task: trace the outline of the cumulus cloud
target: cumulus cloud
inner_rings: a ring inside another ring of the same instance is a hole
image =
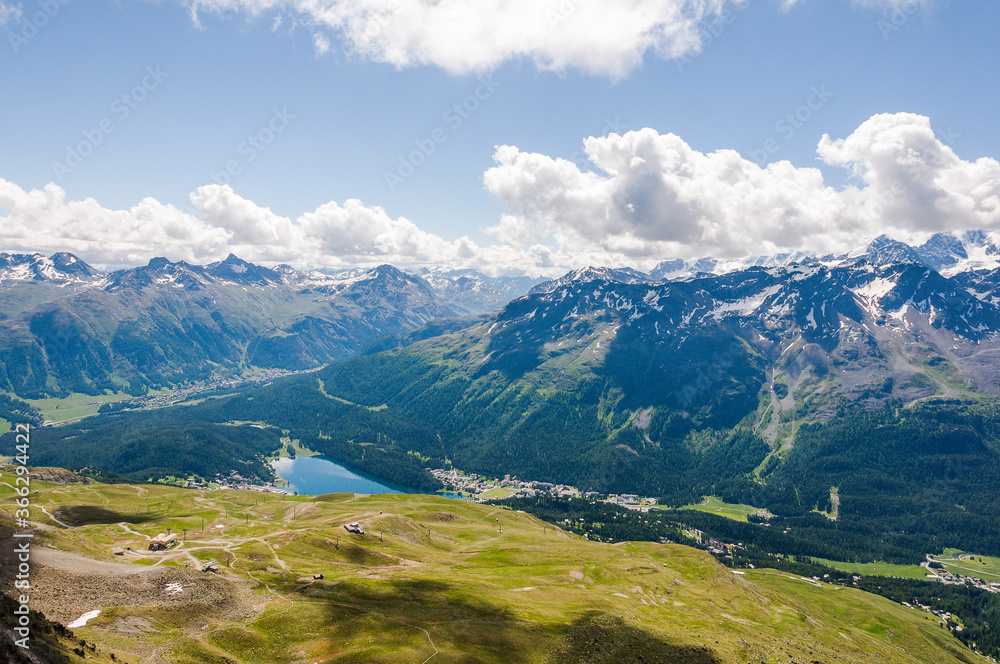
[[[0,250],[11,252],[40,252],[70,251],[96,264],[127,265],[144,263],[155,254],[202,264],[220,259],[232,251],[246,259],[272,264],[286,262],[302,266],[372,265],[387,262],[402,265],[433,264],[440,261],[457,265],[480,262],[515,265],[514,258],[503,258],[504,251],[485,251],[466,237],[451,242],[421,230],[406,218],[391,219],[381,208],[369,207],[354,199],[341,206],[331,202],[293,221],[236,194],[229,186],[203,185],[190,196],[192,207],[184,210],[147,198],[127,210],[106,209],[93,199],[67,201],[64,189],[52,183],[42,189],[28,191],[0,178]]]
[[[98,262],[124,264],[144,262],[151,254],[170,253],[178,258],[195,259],[225,245],[231,237],[225,230],[213,227],[188,214],[150,198],[144,199],[128,210],[110,210],[102,207],[96,200],[67,201],[63,188],[51,183],[40,190],[25,191],[13,183],[0,179],[0,211],[7,211],[6,216],[0,216],[2,246],[9,251],[71,251]]]
[[[903,113],[873,116],[846,139],[834,140],[825,134],[817,147],[820,157],[828,164],[847,168],[865,185],[860,198],[861,216],[916,230],[932,231],[996,227],[1000,218],[1000,163],[991,158],[981,158],[974,162],[964,161],[936,136],[927,117]]]
[[[903,113],[873,116],[845,138],[821,137],[817,151],[823,163],[849,172],[849,184],[832,188],[817,168],[797,167],[786,160],[762,166],[729,149],[703,154],[677,136],[648,129],[585,139],[584,146],[590,165],[501,145],[494,154],[496,165],[484,174],[485,189],[506,204],[506,211],[489,231],[496,240],[482,247],[467,236],[451,240],[425,231],[405,217],[392,218],[384,209],[355,200],[327,203],[292,220],[237,194],[230,186],[205,185],[190,195],[191,207],[182,209],[147,198],[127,210],[106,209],[93,199],[67,200],[65,191],[54,183],[30,192],[0,178],[0,251],[70,251],[93,263],[109,265],[142,264],[155,254],[204,264],[232,253],[264,264],[288,263],[303,267],[395,264],[404,267],[435,265],[478,268],[489,273],[557,274],[583,265],[627,265],[648,269],[663,259],[707,255],[729,258],[803,250],[821,253],[846,252],[883,233],[905,237],[949,230],[1000,229],[1000,162],[991,158],[965,161],[934,133],[927,117]]]
[[[979,228],[1000,228],[1000,163],[989,158],[966,162],[934,135],[927,117],[903,113],[873,116],[844,140],[823,136],[817,150],[825,164],[848,169],[854,182],[840,189],[827,185],[819,169],[796,167],[786,160],[761,166],[728,149],[702,154],[677,136],[648,129],[587,139],[583,146],[594,168],[587,171],[568,161],[501,145],[493,156],[497,164],[483,175],[486,188],[507,205],[507,214],[490,230],[499,241],[514,247],[547,239],[562,254],[585,251],[637,265],[656,257],[711,254],[726,257],[806,249],[820,253],[846,251],[884,231],[924,232]]]
[[[475,0],[246,0],[181,0],[189,9],[196,24],[202,12],[221,14],[241,12],[254,16],[274,14],[273,30],[282,24],[286,14],[310,29],[317,53],[321,55],[337,50],[399,67],[431,65],[455,74],[487,71],[509,60],[529,60],[542,70],[575,69],[618,78],[639,66],[648,53],[663,58],[677,58],[700,51],[710,23],[735,7],[745,6],[751,0]],[[935,0],[846,0],[855,6],[911,14],[932,5]],[[780,10],[785,12],[810,0],[778,0]]]
[[[192,204],[201,212],[200,221],[208,226],[225,231],[230,243],[236,246],[259,247],[280,255],[289,251],[302,239],[298,228],[294,226],[290,219],[277,215],[268,208],[261,207],[252,201],[238,196],[229,186],[207,185],[198,189],[191,197]]]
[[[243,12],[255,15],[276,11],[293,13],[304,23],[335,36],[348,52],[399,67],[433,65],[453,73],[479,72],[491,69],[508,60],[527,59],[546,70],[576,69],[618,77],[639,66],[647,52],[671,59],[700,49],[703,23],[720,15],[728,5],[743,5],[745,0],[500,0],[265,0],[186,0],[196,22],[200,12]],[[327,33],[316,33],[313,40],[321,54],[333,49]]]

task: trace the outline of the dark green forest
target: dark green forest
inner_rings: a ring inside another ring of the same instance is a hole
[[[41,426],[43,419],[40,412],[28,403],[19,399],[0,394],[0,419],[6,420],[11,423],[11,429],[18,424],[29,424],[35,426]]]
[[[775,517],[770,525],[725,523],[714,527],[742,530],[720,533],[726,540],[756,541],[762,551],[863,562],[878,560],[911,564],[948,547],[1000,556],[1000,408],[994,400],[931,400],[799,427],[792,451],[777,456],[751,430],[680,427],[673,410],[655,408],[640,428],[634,412],[617,408],[620,398],[603,378],[593,377],[574,383],[575,390],[524,383],[515,391],[502,370],[456,371],[447,359],[431,362],[411,352],[378,353],[238,394],[209,399],[199,404],[152,411],[106,413],[65,427],[38,430],[33,441],[36,462],[62,466],[93,466],[134,479],[191,474],[207,477],[234,469],[249,476],[267,477],[261,457],[278,448],[282,432],[351,468],[393,483],[425,491],[441,487],[424,469],[449,466],[496,477],[510,474],[524,479],[572,484],[584,491],[628,493],[657,497],[666,507],[681,507],[707,495],[768,509]],[[816,511],[830,512],[832,489],[839,494],[839,519],[834,522]],[[225,424],[232,421],[265,423],[268,429]],[[685,517],[692,526],[711,516],[698,513]]]
[[[185,477],[193,475],[209,478],[235,470],[243,477],[269,480],[273,475],[262,459],[280,446],[280,432],[272,428],[262,429],[249,426],[231,426],[217,423],[170,421],[155,413],[142,413],[143,417],[101,416],[99,426],[92,420],[56,428],[33,429],[31,441],[32,463],[38,466],[93,467],[137,482],[154,481],[170,476]]]
[[[995,555],[1000,552],[1000,407],[995,401],[964,401],[932,400],[906,408],[889,408],[880,412],[850,416],[824,424],[801,426],[793,450],[762,484],[745,478],[718,482],[714,493],[728,501],[765,507],[778,516],[806,516],[812,509],[830,510],[830,488],[837,487],[840,498],[840,522],[867,527],[871,532],[897,534],[880,542],[877,559],[907,561],[894,542],[923,541],[923,553],[952,547]]]

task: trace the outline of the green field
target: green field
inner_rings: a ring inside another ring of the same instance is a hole
[[[76,393],[64,398],[20,399],[41,411],[45,421],[56,424],[96,415],[101,405],[123,401],[134,397],[126,393],[106,394],[96,396]],[[150,396],[167,395],[172,391],[168,389],[148,392]],[[13,398],[21,398],[11,394],[7,395]]]
[[[686,506],[681,509],[690,509],[709,513],[739,521],[747,522],[747,516],[762,511],[758,508],[748,505],[726,503],[714,496],[708,496],[700,503]]]
[[[291,452],[294,452],[294,456],[299,457],[303,457],[320,456],[319,452],[303,447],[298,439],[292,440],[286,438],[282,439],[283,446],[273,456],[273,458],[287,458],[292,456]]]
[[[920,579],[925,579],[928,573],[927,569],[918,565],[902,565],[878,562],[872,563],[849,563],[817,558],[813,558],[814,562],[839,570],[864,576],[881,576]]]
[[[514,494],[517,490],[502,487],[498,487],[484,492],[480,494],[480,498],[485,499],[504,499]]]
[[[837,662],[983,662],[926,615],[854,589],[812,584],[774,570],[747,570],[743,576],[720,565],[707,553],[675,544],[631,543],[613,545],[592,542],[546,525],[530,515],[496,507],[424,495],[290,497],[246,492],[185,490],[162,486],[33,484],[32,517],[50,527],[36,533],[32,606],[65,623],[94,608],[103,613],[76,633],[121,661],[230,662],[241,664],[310,664],[316,662],[517,663],[688,662],[696,664],[808,661]],[[180,545],[163,553],[146,552],[147,538],[169,529],[182,536]],[[44,566],[43,546],[62,550],[57,566]],[[0,484],[0,508],[13,509],[11,489]],[[358,520],[369,534],[352,536],[341,525]],[[197,571],[208,560],[220,561],[219,574]],[[133,548],[126,556],[112,556],[111,547]],[[89,567],[97,564],[110,576],[108,582]],[[154,576],[121,576],[141,569]]]

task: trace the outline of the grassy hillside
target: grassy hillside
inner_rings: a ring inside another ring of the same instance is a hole
[[[36,537],[34,606],[63,623],[100,608],[100,615],[75,633],[121,661],[274,663],[295,662],[498,662],[509,663],[630,662],[978,662],[985,661],[958,643],[928,615],[857,590],[809,583],[785,573],[758,569],[735,575],[705,553],[678,545],[646,543],[604,544],[588,541],[511,510],[422,495],[288,497],[234,492],[189,491],[157,486],[35,483],[32,515],[43,524]],[[168,528],[181,534],[181,545],[164,553],[145,552],[147,539]],[[351,536],[341,525],[360,521],[369,534]],[[196,571],[207,560],[221,561],[218,575]],[[0,506],[12,510],[11,489],[0,485]],[[120,558],[110,552],[115,546],[134,549]]]

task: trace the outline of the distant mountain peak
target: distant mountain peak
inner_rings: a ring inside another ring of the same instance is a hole
[[[488,313],[498,310],[511,301],[525,295],[535,286],[546,279],[523,276],[503,276],[491,277],[470,268],[454,269],[442,267],[424,267],[412,273],[428,283],[430,287],[461,307],[472,313]]]
[[[146,267],[151,270],[155,270],[157,271],[162,270],[167,267],[174,265],[171,261],[164,257],[155,257],[150,259]]]
[[[244,286],[250,285],[263,287],[282,282],[283,273],[245,261],[231,252],[224,261],[210,264],[205,267],[205,272],[215,279],[224,282],[236,283]]]
[[[842,261],[851,263],[866,262],[879,266],[897,263],[922,263],[920,255],[913,247],[884,234],[875,238],[862,248],[850,253],[844,257]]]
[[[570,273],[570,277],[574,280],[579,281],[585,281],[598,279],[605,280],[612,279],[621,281],[624,280],[639,283],[648,280],[649,276],[631,268],[616,268],[588,266]]]
[[[639,284],[651,281],[651,276],[631,268],[617,268],[588,266],[574,270],[559,278],[539,284],[530,290],[530,294],[550,292],[569,284],[576,283],[585,283],[595,281],[604,281],[628,284]]]
[[[10,254],[0,253],[0,281],[20,281],[51,282],[63,285],[73,284],[84,285],[97,282],[103,278],[103,274],[69,252],[58,252],[49,258],[39,253],[23,254]]]
[[[396,278],[403,278],[407,277],[406,273],[392,265],[388,264],[383,264],[369,270],[369,273],[375,276],[388,276]]]
[[[1000,251],[997,238],[988,232],[980,230],[957,232],[936,233],[920,246],[912,246],[885,235],[879,236],[862,248],[833,260],[843,263],[850,263],[862,260],[881,266],[900,263],[914,263],[928,267],[947,276],[970,270],[981,269],[995,269],[1000,266]]]
[[[660,263],[650,271],[649,276],[652,280],[679,279],[725,274],[739,271],[752,267],[784,267],[801,264],[814,265],[820,262],[816,255],[810,252],[798,251],[765,256],[753,256],[737,259],[719,259],[712,257],[703,257],[695,259],[685,259],[679,258],[667,260]]]

